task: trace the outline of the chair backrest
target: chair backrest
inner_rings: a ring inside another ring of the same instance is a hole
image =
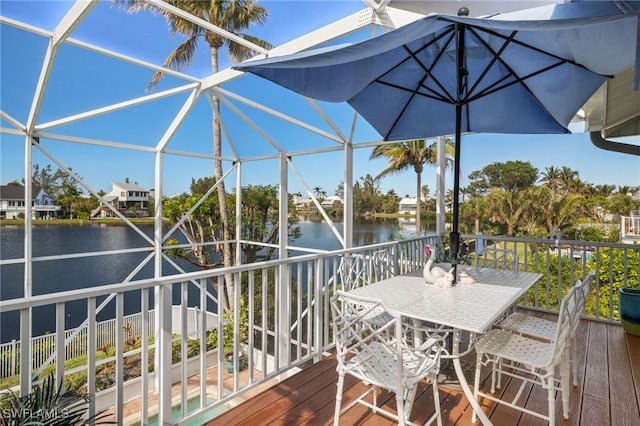
[[[572,299],[575,304],[575,308],[572,307],[571,333],[574,337],[577,332],[577,329],[579,325],[582,315],[585,311],[586,300],[591,288],[591,284],[595,275],[595,272],[591,272],[582,279],[577,282],[574,286],[576,294],[574,298]]]
[[[377,281],[395,276],[396,272],[394,257],[390,247],[383,248],[385,249],[373,251],[370,256],[371,258],[369,263],[370,269],[370,274],[372,281]]]
[[[558,319],[555,337],[553,341],[553,350],[550,361],[553,365],[557,365],[560,361],[566,349],[568,349],[569,342],[574,329],[574,325],[577,315],[579,320],[579,297],[578,285],[570,287],[568,293],[562,298],[558,314]]]
[[[352,254],[341,257],[338,273],[343,290],[347,291],[369,284],[370,279],[366,261],[363,255],[357,254]]]
[[[593,280],[595,276],[595,271],[593,271],[588,274],[580,281],[576,285],[579,292],[578,298],[579,304],[579,315],[582,315],[584,312],[587,298],[590,292]]]
[[[519,269],[519,257],[514,251],[510,249],[497,247],[497,245],[493,245],[485,248],[476,255],[475,266],[487,267],[491,268],[518,271]]]
[[[333,327],[339,368],[347,368],[347,360],[349,371],[359,377],[375,382],[382,376],[398,378],[402,378],[402,343],[398,339],[402,340],[402,327],[400,315],[389,310],[380,300],[355,296],[348,292],[337,290],[330,302],[333,318]],[[384,362],[381,358],[390,354],[394,354],[400,362],[395,364],[396,371],[387,371],[389,363]],[[372,320],[377,317],[383,321]],[[372,375],[372,369],[377,371]]]
[[[337,272],[343,290],[348,291],[395,275],[395,265],[394,256],[388,247],[383,249],[360,254],[350,254],[342,257]]]

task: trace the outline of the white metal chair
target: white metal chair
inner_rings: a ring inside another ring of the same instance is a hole
[[[439,371],[441,347],[437,338],[433,337],[417,347],[412,344],[414,327],[407,323],[403,323],[400,315],[390,310],[380,300],[358,297],[350,293],[337,290],[330,303],[333,316],[333,328],[337,352],[338,368],[338,384],[334,420],[334,424],[338,426],[340,416],[356,404],[360,403],[372,409],[374,413],[379,413],[397,421],[400,425],[413,424],[409,419],[419,381],[426,379],[432,383],[435,411],[426,424],[430,424],[435,420],[441,425],[441,417],[437,384],[437,376]],[[351,375],[361,380],[370,387],[346,407],[342,407],[342,397],[345,374]],[[396,394],[397,414],[377,405],[377,388],[386,389]],[[390,319],[383,324],[370,319],[377,316]],[[365,399],[370,393],[372,397],[372,403]]]
[[[362,254],[353,254],[342,257],[337,273],[344,290],[348,291],[352,289],[360,287],[382,279],[389,278],[395,274],[395,264],[392,252],[387,248]]]
[[[483,397],[493,401],[541,418],[547,420],[550,426],[555,425],[555,391],[561,391],[563,410],[563,416],[566,420],[569,415],[569,406],[570,370],[568,353],[573,322],[579,317],[578,304],[578,292],[575,285],[561,301],[555,335],[552,342],[545,342],[502,329],[493,329],[481,337],[476,344],[477,361],[474,388],[474,398]],[[518,403],[528,382],[539,385],[547,390],[548,410],[546,415],[526,408]],[[497,374],[497,388],[501,388],[501,376],[506,375],[522,381],[520,388],[512,400],[505,400],[495,396]],[[481,392],[479,388],[481,367],[492,363],[491,393]],[[555,371],[559,367],[560,378],[556,378]],[[475,424],[476,418],[475,412],[471,418]]]
[[[557,322],[519,312],[514,312],[498,325],[503,329],[527,336],[551,342],[556,334]],[[576,300],[578,304],[577,308],[578,312],[578,317],[576,322],[572,324],[572,331],[570,337],[570,348],[569,359],[572,366],[573,385],[577,387],[577,365],[576,361],[577,345],[577,330],[579,323],[580,316],[584,312],[586,299],[590,291],[595,272],[591,272],[581,280],[574,284],[578,292]]]
[[[516,252],[513,250],[505,248],[501,248],[494,244],[494,245],[484,248],[481,252],[477,253],[475,260],[475,266],[516,271],[517,272],[519,268],[519,258]]]

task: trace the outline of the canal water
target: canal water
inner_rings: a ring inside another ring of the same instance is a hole
[[[66,254],[96,253],[133,248],[149,247],[149,243],[136,231],[127,226],[95,225],[41,225],[33,227],[33,258],[45,257],[42,261],[33,262],[32,295],[39,295],[122,282],[126,279],[135,280],[153,277],[153,259],[132,276],[132,271],[148,256],[148,252],[101,255],[60,260],[46,259],[46,257]],[[359,219],[354,222],[354,247],[408,238],[415,235],[415,224],[397,219]],[[340,243],[328,226],[318,217],[307,217],[299,223],[302,236],[289,244],[294,246],[328,250],[340,249]],[[5,264],[0,267],[0,301],[23,296],[24,268],[22,262],[14,264]],[[0,231],[0,256],[3,260],[23,258],[24,253],[24,228],[16,226],[1,226]],[[33,309],[33,336],[55,331],[54,306]],[[13,312],[0,315],[0,343],[19,338],[19,327],[18,312]],[[78,326],[86,317],[86,301],[66,303],[66,329]],[[140,311],[140,295],[130,292],[125,295],[125,315]],[[111,306],[99,314],[97,320],[101,321],[113,317],[115,309]],[[184,271],[196,271],[197,267],[184,261],[174,260]],[[143,233],[152,238],[153,226],[140,226]],[[166,261],[162,270],[179,272]],[[179,303],[180,295],[178,290],[174,295],[174,303]],[[196,302],[200,296],[194,288],[192,296]],[[337,227],[340,232],[343,225],[337,222]]]

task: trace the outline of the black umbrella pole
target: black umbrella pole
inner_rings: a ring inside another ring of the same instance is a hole
[[[463,89],[465,85],[467,73],[466,67],[465,46],[465,26],[460,24],[456,24],[456,96],[455,111],[456,115],[455,120],[455,141],[454,164],[453,206],[452,204],[453,216],[452,231],[450,234],[450,254],[452,266],[453,280],[453,284],[457,284],[457,269],[459,245],[460,236],[458,231],[459,213],[460,170],[462,117],[463,107]],[[462,9],[459,12],[464,13]]]
[[[453,232],[453,230],[450,234],[450,244],[451,262],[453,270],[453,284],[457,283],[457,265],[458,261],[457,257],[458,257],[459,246],[460,236],[459,232]]]

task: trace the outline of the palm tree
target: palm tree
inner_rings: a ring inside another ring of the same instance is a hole
[[[604,197],[608,197],[614,193],[615,189],[615,185],[610,185],[603,184],[599,185],[596,185],[595,188],[596,194]]]
[[[486,197],[488,212],[491,216],[493,221],[499,223],[506,225],[507,236],[514,236],[517,224],[519,223],[523,215],[528,209],[530,204],[530,200],[524,191],[513,192],[511,191],[502,191],[495,188]]]
[[[435,143],[428,145],[424,139],[394,143],[376,146],[370,155],[370,159],[385,157],[389,159],[389,166],[376,176],[376,180],[391,174],[398,174],[412,167],[416,174],[416,195],[417,199],[416,216],[416,231],[419,236],[421,228],[420,220],[421,212],[421,175],[425,164],[435,165],[437,162],[437,149]],[[454,151],[454,147],[451,141],[447,139],[445,143],[445,148],[449,156],[453,156]],[[451,157],[448,157],[445,162],[450,165],[453,161]]]
[[[203,40],[208,44],[210,51],[212,74],[219,72],[219,51],[223,46],[227,46],[231,60],[238,63],[256,54],[252,49],[234,42],[216,33],[212,32],[162,9],[157,8],[144,0],[114,0],[126,4],[130,12],[148,9],[161,14],[166,18],[172,34],[183,34],[187,39],[165,58],[163,66],[173,70],[181,70],[187,67],[193,59],[199,41]],[[203,1],[193,0],[165,0],[165,2],[188,12],[193,15],[265,49],[272,47],[269,43],[242,32],[246,30],[253,24],[263,25],[268,16],[268,11],[253,0],[236,0],[232,1],[216,0]],[[226,192],[223,180],[221,127],[218,118],[220,110],[219,100],[214,94],[213,98],[214,110],[212,114],[213,132],[214,176],[218,183],[217,192],[219,201],[223,246],[223,261],[225,266],[232,266],[233,262],[229,225]],[[159,70],[153,77],[147,88],[154,88],[164,76]],[[227,278],[226,298],[232,297],[232,280]]]
[[[472,218],[474,221],[474,233],[477,235],[480,231],[480,221],[485,215],[486,206],[485,205],[485,200],[483,197],[473,196],[467,201],[462,203],[460,207],[462,215]]]
[[[632,188],[629,186],[620,186],[619,184],[618,189],[618,191],[617,191],[619,194],[626,195],[630,193],[632,193]]]
[[[560,169],[552,166],[546,168],[541,177],[540,182],[544,184],[551,189],[554,194],[558,194],[560,191],[562,181]]]
[[[523,224],[525,232],[530,236],[544,236],[548,235],[550,225],[547,220],[546,215],[554,202],[555,198],[554,194],[550,188],[546,186],[533,186],[524,190],[524,195],[528,198],[527,208],[523,213],[521,220]]]
[[[570,225],[577,217],[580,211],[580,203],[583,198],[581,195],[575,194],[569,194],[552,203],[549,210],[545,214],[547,221],[547,228],[561,229]]]
[[[318,198],[326,197],[327,196],[327,192],[323,190],[320,186],[318,186],[313,189],[315,197]]]
[[[560,171],[561,187],[562,190],[560,195],[564,196],[570,193],[576,193],[582,187],[582,182],[579,178],[579,173],[564,165]]]

